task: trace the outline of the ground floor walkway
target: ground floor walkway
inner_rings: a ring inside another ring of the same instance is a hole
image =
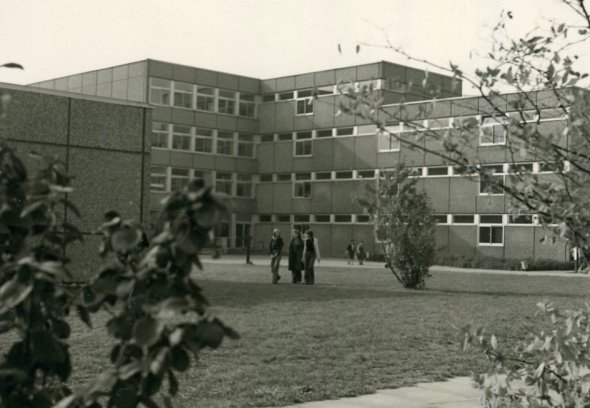
[[[581,274],[577,274],[572,271],[514,271],[485,269],[463,268],[444,266],[435,266],[430,267],[430,272],[453,272],[476,273],[488,273],[508,275],[554,276],[589,277],[589,275]],[[348,265],[346,259],[340,258],[322,258],[320,263],[315,266],[316,268],[329,267],[356,268],[384,268],[384,262],[366,262],[361,266],[356,262],[352,265]],[[245,264],[245,259],[244,255],[223,255],[217,259],[213,259],[211,255],[204,254],[200,260],[204,263],[213,263],[237,265]],[[268,265],[270,268],[270,257],[257,255],[250,257],[254,265]],[[286,259],[283,265],[286,266]]]
[[[376,408],[380,407],[386,408],[481,408],[480,400],[481,392],[473,387],[469,377],[458,377],[444,382],[422,383],[412,387],[404,387],[395,389],[379,390],[376,393],[357,397],[343,398],[337,400],[317,401],[289,406],[285,408]]]

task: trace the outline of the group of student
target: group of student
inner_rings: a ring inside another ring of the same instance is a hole
[[[364,260],[367,259],[368,255],[364,248],[363,242],[361,240],[357,246],[354,241],[352,239],[346,247],[345,252],[348,262],[349,266],[354,264],[355,256],[358,261],[359,265],[363,265]]]
[[[320,252],[317,238],[314,237],[313,231],[307,230],[303,236],[299,230],[294,229],[291,235],[291,239],[288,249],[288,265],[292,275],[292,284],[298,284],[303,283],[311,285],[315,283],[315,277],[314,266],[315,262],[320,262]],[[269,249],[271,260],[272,283],[277,284],[280,279],[279,271],[280,263],[283,251],[285,245],[279,229],[274,229],[272,237],[269,244]]]

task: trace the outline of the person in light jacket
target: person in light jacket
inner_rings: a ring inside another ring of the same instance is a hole
[[[271,263],[272,283],[277,284],[280,279],[279,270],[282,253],[284,245],[284,242],[278,229],[274,229],[272,237],[269,243],[269,250],[271,259]]]
[[[317,238],[315,238],[313,232],[309,230],[305,232],[304,242],[303,259],[305,272],[304,273],[304,280],[306,284],[314,284],[315,280],[314,265],[315,261],[320,262],[320,254],[318,242]]]

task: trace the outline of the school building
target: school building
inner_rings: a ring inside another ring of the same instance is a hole
[[[218,243],[232,250],[243,248],[246,235],[252,235],[255,249],[265,250],[273,228],[279,228],[286,237],[292,228],[313,229],[319,238],[323,256],[342,257],[348,240],[363,241],[369,252],[380,252],[368,217],[355,202],[355,198],[365,193],[365,184],[378,182],[379,176],[401,161],[412,167],[432,202],[437,218],[437,245],[441,252],[465,255],[482,255],[520,259],[528,257],[566,259],[567,251],[563,244],[549,245],[539,243],[540,236],[547,234],[533,214],[519,217],[511,216],[509,197],[457,172],[435,155],[401,146],[385,133],[378,133],[374,124],[357,116],[339,113],[338,86],[366,87],[381,97],[386,110],[396,110],[403,101],[406,114],[413,119],[419,118],[424,129],[451,131],[455,119],[475,117],[482,131],[473,138],[473,148],[498,177],[506,177],[512,170],[512,159],[507,156],[505,129],[493,117],[493,108],[481,98],[461,96],[461,83],[448,76],[429,73],[427,88],[423,87],[424,71],[383,61],[374,63],[264,80],[154,60],[146,60],[31,84],[45,90],[62,91],[149,105],[152,111],[148,129],[151,133],[149,197],[149,213],[156,214],[166,193],[182,187],[192,178],[203,178],[220,192],[232,197],[233,205],[230,218],[216,229]],[[566,121],[549,92],[532,94],[543,107],[540,126],[549,129],[563,127]],[[551,173],[551,165],[536,161],[533,152],[520,163],[536,173]],[[401,122],[389,125],[387,131],[410,137],[417,131]],[[423,138],[424,148],[443,149],[439,142]],[[505,95],[495,101],[509,111],[511,95]],[[429,102],[436,94],[437,104]]]

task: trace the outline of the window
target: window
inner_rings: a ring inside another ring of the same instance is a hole
[[[160,167],[152,166],[151,168],[150,187],[151,191],[167,191],[167,167]]]
[[[541,110],[540,115],[540,119],[541,121],[550,120],[562,120],[567,118],[568,114],[566,110],[562,108],[555,108],[551,109],[545,109]]]
[[[171,168],[171,191],[180,191],[185,186],[186,186],[190,178],[190,169],[175,168]]]
[[[335,179],[352,179],[353,177],[353,172],[351,171],[338,171],[336,172],[335,173]]]
[[[427,122],[427,128],[431,130],[452,128],[452,118],[438,118],[436,119],[429,119]]]
[[[309,223],[310,219],[310,217],[309,215],[305,215],[295,214],[294,217],[294,222],[297,223]]]
[[[293,183],[293,197],[296,198],[311,198],[311,182],[307,181],[299,181]]]
[[[433,217],[434,221],[438,224],[447,224],[448,222],[447,215],[433,215]]]
[[[236,194],[237,197],[242,197],[251,198],[253,190],[252,187],[252,175],[248,174],[243,174],[237,173]]]
[[[213,150],[213,130],[211,129],[200,128],[196,128],[195,133],[195,142],[194,151],[199,152],[211,153]]]
[[[264,223],[268,223],[272,222],[272,216],[269,214],[260,214],[258,217],[259,222]]]
[[[152,140],[151,138],[152,147],[159,148],[165,148],[165,149],[169,148],[168,142],[169,140],[169,133],[168,124],[159,122],[153,122],[152,127]]]
[[[262,102],[274,102],[275,100],[275,94],[273,93],[271,94],[266,94],[262,96]]]
[[[254,95],[248,94],[240,93],[239,98],[239,115],[241,116],[254,118],[256,115],[256,100]]]
[[[506,137],[506,132],[503,119],[493,116],[483,116],[481,120],[480,133],[480,145],[485,145],[504,144]]]
[[[370,215],[364,214],[357,214],[356,217],[356,222],[359,223],[369,223],[370,221]]]
[[[540,173],[549,172],[560,172],[564,171],[564,163],[562,162],[558,163],[554,162],[552,163],[546,162],[542,162],[540,163],[539,164],[539,171]]]
[[[170,106],[171,102],[171,81],[155,78],[150,78],[150,103],[158,105]]]
[[[316,132],[316,136],[317,138],[332,137],[332,133],[333,133],[332,129],[323,129],[321,130],[317,130]]]
[[[215,237],[222,238],[229,238],[229,233],[230,231],[229,224],[225,222],[217,223],[214,229],[214,233]]]
[[[474,222],[474,216],[472,215],[454,215],[453,214],[452,219],[453,224],[473,224]]]
[[[214,112],[215,108],[215,89],[210,87],[203,87],[197,86],[197,96],[196,109],[199,110]]]
[[[340,128],[336,129],[336,136],[350,136],[354,135],[354,127],[348,127],[346,128]]]
[[[510,215],[509,219],[509,223],[512,224],[533,224],[533,216],[531,215]]]
[[[276,216],[277,222],[284,223],[290,223],[291,221],[291,216],[289,215],[280,214]]]
[[[313,112],[313,99],[311,98],[307,98],[305,99],[301,99],[297,100],[296,109],[296,114],[299,115],[303,115],[312,114]]]
[[[224,173],[218,172],[216,175],[216,181],[215,188],[218,193],[224,193],[228,195],[232,195],[232,173]]]
[[[266,134],[261,136],[261,142],[273,142],[274,140],[274,134]]]
[[[281,141],[291,141],[293,138],[293,134],[290,132],[286,133],[282,133],[278,134],[278,140]]]
[[[191,127],[187,126],[177,125],[173,125],[172,140],[172,144],[171,148],[177,150],[191,150]]]
[[[514,173],[529,173],[533,172],[533,163],[512,163],[514,164],[510,164],[509,171],[509,172]]]
[[[479,235],[478,242],[481,245],[503,245],[503,236],[502,215],[480,215]]]
[[[444,167],[427,167],[427,176],[447,176],[448,174],[448,167],[446,166]]]
[[[504,182],[504,175],[495,175],[499,173],[503,173],[503,165],[490,165],[488,166],[481,166],[481,169],[488,175],[483,178],[480,175],[480,187],[479,191],[480,195],[503,195],[504,193],[502,186]]]
[[[193,85],[191,84],[180,82],[174,82],[174,106],[177,107],[192,109],[193,91]]]
[[[315,180],[331,180],[332,176],[331,172],[316,172],[315,175]]]
[[[292,179],[291,173],[286,173],[284,174],[278,174],[277,177],[277,181],[291,181]]]
[[[210,186],[211,180],[211,172],[207,171],[194,170],[193,179],[196,180],[201,180],[206,183],[204,184],[209,184]]]
[[[294,156],[308,156],[312,155],[312,142],[311,138],[313,133],[310,131],[308,132],[298,132],[296,135],[296,140],[294,146]]]
[[[217,154],[228,155],[234,155],[234,137],[233,133],[229,132],[218,131],[217,138]]]
[[[330,221],[330,215],[314,215],[314,221],[317,223],[329,223]]]
[[[315,94],[319,97],[331,95],[335,94],[334,93],[334,86],[330,85],[329,86],[325,86],[319,87],[316,89]]]
[[[357,171],[357,178],[362,179],[367,179],[374,178],[375,176],[375,170],[364,170],[360,171]]]
[[[385,129],[378,131],[379,143],[379,151],[397,151],[400,149],[400,145],[399,138],[402,131],[402,123],[399,124],[385,127]]]
[[[255,156],[254,151],[254,136],[249,134],[244,134],[240,133],[242,134],[238,134],[238,148],[237,155],[240,157],[245,157],[252,158]]]
[[[334,217],[334,222],[341,223],[350,223],[352,220],[352,216],[350,215],[346,215],[336,214]]]
[[[236,104],[235,99],[235,91],[219,90],[218,99],[218,113],[227,114],[231,114],[231,115],[235,114],[235,108]]]
[[[273,180],[273,176],[274,175],[270,174],[259,175],[259,180],[261,183],[272,182]]]
[[[281,101],[290,100],[294,99],[294,93],[293,91],[289,91],[287,92],[282,92],[278,94],[278,100]]]
[[[296,173],[295,176],[295,180],[299,181],[304,180],[311,180],[311,173]]]

